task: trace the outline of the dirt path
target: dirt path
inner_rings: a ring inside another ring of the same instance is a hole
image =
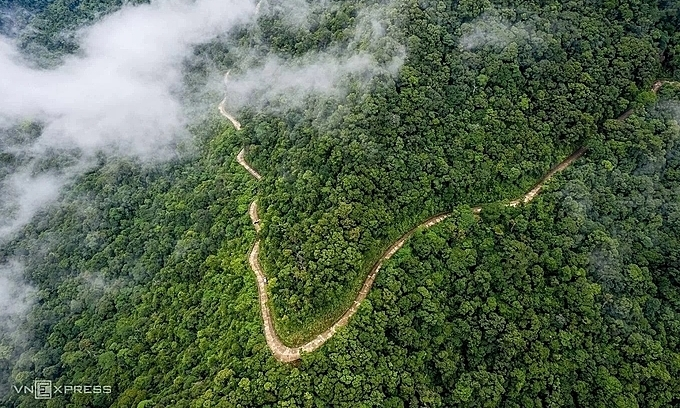
[[[241,124],[232,116],[225,110],[224,105],[226,102],[226,96],[225,99],[220,103],[218,107],[221,114],[227,118],[232,123],[236,130],[240,130],[241,128]]]
[[[226,94],[224,98],[218,106],[220,113],[230,121],[233,125],[237,131],[241,129],[241,125],[239,121],[238,121],[231,115],[226,111],[225,105],[227,101],[227,97]],[[224,76],[224,81],[225,85],[228,82],[228,78],[230,71],[227,71]]]
[[[260,179],[261,181],[262,176],[247,163],[244,158],[245,152],[245,148],[242,148],[239,152],[237,156],[237,162],[249,172],[253,177],[259,181]]]
[[[670,85],[676,86],[680,86],[680,82],[674,81],[662,80],[660,80],[655,82],[652,88],[652,92],[657,93],[662,86],[667,84]]]
[[[256,232],[260,232],[261,228],[260,221],[258,213],[258,210],[257,201],[252,201],[249,207],[249,215],[253,224],[254,228]]]
[[[276,359],[282,362],[290,362],[300,359],[300,348],[292,348],[283,344],[274,330],[273,324],[268,303],[268,296],[266,279],[259,263],[260,240],[257,240],[250,252],[249,259],[249,263],[256,276],[258,291],[258,297],[263,321],[264,331],[266,342]]]
[[[362,302],[367,296],[382,265],[394,255],[417,230],[430,228],[449,217],[452,213],[448,212],[430,217],[404,234],[388,248],[372,267],[360,290],[352,304],[344,314],[331,326],[312,340],[298,347],[287,347],[280,339],[275,331],[268,303],[267,280],[259,262],[260,239],[255,242],[249,255],[249,264],[256,276],[260,308],[263,320],[264,334],[268,346],[277,360],[283,362],[291,362],[300,359],[301,352],[311,352],[319,348],[341,328],[347,324],[351,318],[358,310]],[[513,207],[529,202],[537,196],[545,184],[556,174],[566,169],[586,152],[587,147],[581,147],[560,163],[551,169],[523,196],[511,201],[507,205]],[[245,147],[238,152],[237,162],[259,181],[263,177],[245,161]],[[259,233],[261,229],[261,222],[259,217],[257,204],[255,200],[249,206],[249,214],[255,230]],[[220,112],[233,123],[236,129],[240,130],[240,123],[223,109],[226,98],[219,105]],[[656,93],[664,84],[680,85],[680,82],[664,81],[656,81],[651,90]],[[634,110],[630,109],[616,119],[620,121],[625,120]],[[482,206],[472,208],[473,213],[478,214],[482,211]]]
[[[583,155],[587,149],[585,147],[581,147],[556,166],[549,170],[549,172],[535,184],[533,188],[522,197],[511,201],[507,206],[515,207],[521,203],[527,203],[534,199],[538,194],[547,181],[548,181],[557,173],[562,171],[571,165],[575,161]],[[482,212],[480,207],[478,212]]]

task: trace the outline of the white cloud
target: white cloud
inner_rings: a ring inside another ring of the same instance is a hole
[[[253,18],[255,3],[250,0],[209,0],[187,1],[171,0],[136,6],[128,6],[79,31],[80,49],[78,55],[67,56],[62,65],[50,70],[38,69],[25,62],[10,39],[0,35],[0,126],[7,127],[27,120],[43,122],[44,128],[39,138],[26,146],[6,148],[0,139],[0,153],[17,153],[16,149],[23,149],[22,156],[38,158],[54,151],[79,150],[77,162],[57,172],[39,175],[32,164],[15,169],[15,174],[0,182],[0,207],[5,209],[0,224],[0,241],[30,220],[36,212],[57,197],[60,187],[89,167],[95,155],[100,152],[150,159],[164,159],[171,156],[174,144],[185,135],[186,117],[177,94],[182,82],[182,61],[191,54],[194,45],[208,41]]]
[[[254,15],[254,5],[251,1],[237,0],[200,0],[195,2],[173,1],[156,2],[146,5],[124,8],[81,32],[81,55],[66,58],[64,64],[53,70],[34,69],[24,65],[9,40],[0,38],[0,95],[0,116],[44,121],[46,125],[38,145],[78,147],[90,152],[105,148],[115,148],[128,154],[153,155],[159,147],[166,147],[182,130],[185,122],[178,99],[174,94],[181,81],[181,65],[183,58],[189,54],[193,45],[207,41]]]
[[[21,265],[15,262],[4,265],[0,265],[0,330],[4,330],[13,331],[19,323],[20,319],[33,303],[32,295],[36,292],[32,287],[23,282],[22,275],[23,269]]]
[[[486,46],[490,46],[501,50],[513,42],[520,43],[528,41],[534,42],[539,40],[534,29],[528,24],[524,22],[512,23],[502,17],[492,13],[488,12],[471,22],[461,26],[462,35],[459,41],[459,45],[461,49],[470,51],[476,49]]]
[[[80,45],[78,54],[64,57],[62,64],[52,69],[36,68],[24,60],[11,39],[0,36],[0,129],[33,121],[42,123],[42,132],[37,138],[19,143],[6,139],[0,131],[0,161],[8,154],[22,157],[19,165],[0,162],[0,238],[0,245],[27,223],[41,210],[57,199],[63,187],[92,167],[99,153],[149,160],[162,160],[172,156],[176,143],[186,139],[187,114],[196,108],[182,106],[183,64],[192,55],[195,45],[207,42],[237,26],[255,21],[255,0],[163,0],[137,6],[126,6],[75,34]],[[367,80],[380,73],[396,74],[403,60],[403,47],[384,37],[385,27],[371,20],[370,40],[361,36],[362,50],[335,50],[325,53],[313,53],[293,60],[270,55],[256,63],[247,58],[239,62],[228,84],[228,106],[261,108],[273,101],[280,106],[296,106],[310,94],[341,95],[345,90],[341,85],[348,74]],[[29,302],[31,288],[21,283],[20,269],[15,263],[0,269],[0,318],[21,312]],[[286,0],[261,5],[262,13],[280,16],[291,13],[285,20],[290,24],[306,21],[312,7],[324,7],[325,2],[312,4],[302,0]],[[56,153],[59,160],[66,158],[66,163],[45,171],[41,166],[52,159]],[[212,83],[207,86],[218,86],[221,93],[224,85]],[[209,103],[216,109],[219,99]],[[11,174],[3,178],[3,172],[9,169]]]
[[[260,65],[251,68],[240,74],[230,74],[226,80],[227,106],[239,108],[250,106],[262,108],[267,104],[271,104],[266,109],[274,109],[278,106],[297,107],[304,101],[304,97],[311,94],[322,94],[326,96],[341,96],[347,91],[347,87],[342,85],[342,80],[349,76],[359,77],[363,83],[378,74],[395,75],[403,62],[403,49],[397,50],[391,61],[386,64],[379,64],[371,54],[361,52],[340,57],[331,53],[311,54],[299,59],[285,60],[275,56],[268,57]]]

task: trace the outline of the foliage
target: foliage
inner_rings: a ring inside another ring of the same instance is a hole
[[[193,128],[201,154],[152,169],[135,162],[104,161],[66,193],[60,206],[27,226],[17,239],[0,249],[0,261],[18,257],[26,266],[27,277],[38,289],[38,302],[23,329],[30,334],[21,346],[0,338],[0,377],[27,384],[34,378],[52,379],[58,384],[96,383],[115,386],[112,395],[56,397],[46,406],[213,406],[236,407],[265,406],[509,406],[672,406],[680,404],[680,279],[679,266],[680,138],[672,103],[678,93],[664,87],[657,108],[641,109],[655,98],[646,91],[656,79],[678,71],[677,2],[626,1],[612,2],[459,2],[399,1],[390,35],[407,46],[408,56],[398,78],[375,77],[368,90],[354,85],[340,101],[313,97],[305,108],[275,116],[242,111],[244,129],[237,134],[215,116]],[[270,279],[277,324],[289,340],[302,340],[344,309],[375,255],[394,238],[428,215],[454,209],[454,215],[442,225],[416,234],[382,269],[370,294],[348,326],[297,365],[280,365],[271,356],[263,337],[254,277],[247,265],[247,252],[255,237],[246,209],[256,194],[261,205],[264,228],[263,263]],[[307,32],[288,29],[275,18],[259,19],[259,29],[241,34],[284,56],[345,44],[362,2],[340,1]],[[533,203],[513,210],[501,204],[527,190],[549,167],[584,143],[589,153],[550,184]],[[75,49],[52,42],[63,24],[82,24],[56,0],[35,21],[52,28],[30,41],[58,53]],[[484,18],[517,33],[510,41],[491,41],[466,49],[460,42]],[[234,161],[243,142],[251,146],[248,157],[265,178],[256,184]],[[32,407],[33,398],[7,395],[0,405]],[[215,43],[202,51],[226,66],[229,60]],[[631,106],[644,113],[619,122],[613,119]],[[469,206],[491,202],[480,215],[475,219]],[[21,158],[0,156],[3,169]],[[90,17],[99,5],[80,3]]]

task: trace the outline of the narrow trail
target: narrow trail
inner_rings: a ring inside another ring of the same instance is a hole
[[[246,162],[244,157],[245,153],[245,148],[242,148],[239,152],[237,156],[237,162],[249,172],[253,177],[259,181],[263,177],[255,170]],[[252,204],[251,206],[251,211],[252,209]]]
[[[226,96],[225,99],[220,103],[218,107],[222,115],[226,117],[232,123],[236,130],[240,130],[241,128],[241,124],[232,116],[225,110],[224,105],[226,102]]]
[[[225,105],[227,101],[227,97],[226,94],[224,98],[218,106],[220,113],[230,121],[233,125],[237,131],[241,129],[241,125],[239,121],[238,121],[231,115],[226,111]],[[227,71],[224,76],[224,82],[226,85],[228,78],[230,71]],[[254,171],[248,166],[247,168],[252,175]],[[256,176],[259,181],[260,177]]]
[[[268,303],[267,279],[259,262],[260,240],[256,240],[249,254],[249,264],[256,276],[258,291],[258,297],[261,311],[266,342],[276,359],[282,362],[292,362],[300,359],[302,352],[311,352],[319,348],[341,328],[347,324],[368,294],[382,265],[394,255],[417,230],[430,228],[451,216],[452,212],[446,212],[431,217],[409,230],[393,243],[373,265],[361,288],[352,304],[338,320],[326,330],[310,341],[298,347],[291,347],[284,345],[275,331],[271,314]],[[545,184],[556,174],[566,169],[584,154],[588,148],[584,146],[576,150],[568,157],[548,171],[526,194],[509,202],[507,206],[513,207],[530,202],[537,196]],[[259,180],[263,177],[245,161],[245,148],[241,148],[237,156],[237,160],[255,179]],[[255,230],[259,234],[261,226],[258,210],[257,202],[253,201],[249,208],[249,214]],[[226,98],[219,105],[219,112],[232,122],[237,131],[242,127],[239,122],[224,109]],[[651,89],[655,94],[664,84],[680,85],[680,82],[666,81],[656,81]],[[623,121],[632,114],[633,108],[619,116],[616,120]],[[482,210],[482,206],[472,208],[472,213],[479,214]]]

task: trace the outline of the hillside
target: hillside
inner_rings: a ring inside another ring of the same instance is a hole
[[[191,115],[174,156],[162,161],[102,152],[60,192],[58,199],[0,245],[0,269],[20,263],[23,282],[34,289],[34,302],[15,330],[0,330],[0,386],[6,389],[44,377],[59,385],[89,383],[113,386],[111,394],[54,396],[45,407],[266,406],[599,407],[675,406],[680,404],[680,127],[680,90],[672,82],[653,89],[657,80],[680,81],[679,1],[455,2],[402,0],[375,2],[358,0],[313,3],[288,1],[262,3],[254,18],[198,45],[181,62],[182,85],[172,92]],[[55,67],[81,51],[76,28],[94,23],[123,6],[121,2],[52,1],[29,10],[33,18],[15,42],[39,67]],[[47,127],[26,121],[0,133],[0,183],[24,166],[46,173],[69,169],[81,156],[73,152],[25,150]],[[272,327],[286,347],[299,347],[334,325],[352,305],[354,313],[322,344],[283,364],[274,357],[265,337],[258,291],[267,290]],[[509,207],[573,152],[580,152],[528,202]],[[0,394],[1,406],[35,407],[33,395]],[[255,242],[263,279],[259,283],[248,259]],[[450,215],[424,228],[414,228],[442,212]],[[248,213],[256,200],[259,222],[254,229]],[[398,249],[384,256],[406,234]]]

